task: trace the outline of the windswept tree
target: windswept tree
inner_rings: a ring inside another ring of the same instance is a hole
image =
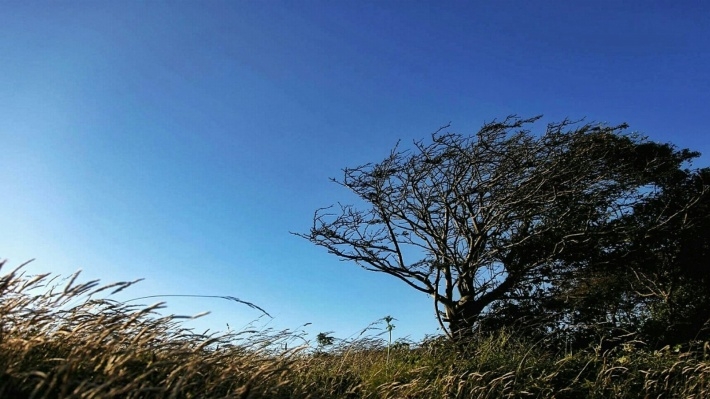
[[[659,170],[676,168],[695,154],[647,141],[638,135],[624,133],[626,125],[583,124],[567,121],[548,125],[545,134],[535,135],[526,128],[541,117],[522,119],[515,116],[485,124],[473,137],[446,132],[447,126],[432,134],[431,142],[417,141],[411,149],[395,148],[382,162],[344,169],[343,177],[334,181],[355,193],[365,206],[341,205],[316,210],[310,232],[297,234],[326,249],[342,260],[350,260],[368,270],[392,275],[415,289],[431,296],[439,323],[453,339],[469,337],[479,319],[498,302],[530,299],[542,294],[567,265],[584,256],[587,249],[624,240],[626,225],[617,222],[631,213],[636,205],[654,195],[653,176]],[[671,151],[653,151],[662,147]]]

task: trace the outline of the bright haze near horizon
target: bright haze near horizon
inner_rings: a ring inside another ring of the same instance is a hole
[[[316,208],[357,201],[351,193],[328,180],[342,175],[342,168],[381,161],[400,139],[404,149],[451,121],[450,131],[473,135],[483,123],[515,114],[525,117],[545,114],[532,130],[541,133],[547,123],[567,118],[630,125],[630,130],[703,153],[693,166],[707,166],[710,152],[707,130],[710,89],[710,3],[697,1],[659,2],[636,1],[548,2],[273,1],[195,1],[1,2],[0,11],[0,258],[8,259],[3,273],[34,257],[26,273],[50,272],[66,276],[81,268],[83,281],[98,278],[105,283],[146,278],[118,296],[122,299],[161,294],[228,295],[259,305],[274,317],[262,317],[258,310],[220,299],[166,297],[141,300],[135,303],[168,302],[168,312],[180,314],[212,313],[187,325],[204,330],[239,329],[252,322],[260,328],[304,330],[312,340],[319,331],[347,339],[387,314],[396,318],[393,338],[419,339],[438,332],[432,300],[389,275],[367,272],[290,233],[308,231]]]

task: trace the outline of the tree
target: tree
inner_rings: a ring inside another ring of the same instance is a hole
[[[431,143],[416,141],[412,150],[400,150],[397,145],[382,162],[344,169],[343,178],[332,180],[354,192],[365,205],[364,209],[342,204],[316,210],[310,232],[297,234],[344,260],[353,261],[367,270],[389,274],[432,297],[438,322],[451,338],[462,339],[471,335],[478,320],[491,310],[493,304],[539,297],[549,288],[555,277],[565,272],[566,266],[584,257],[586,250],[599,244],[610,245],[623,236],[624,225],[616,222],[633,212],[634,206],[655,194],[650,188],[655,171],[675,167],[694,155],[684,151],[643,151],[661,146],[636,135],[623,133],[627,125],[580,124],[568,120],[548,125],[545,133],[538,137],[525,128],[541,117],[527,119],[511,116],[502,121],[487,122],[474,137],[445,132],[447,125],[431,135]]]

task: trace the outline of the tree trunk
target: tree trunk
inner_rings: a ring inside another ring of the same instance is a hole
[[[464,341],[468,340],[474,336],[474,327],[485,307],[480,301],[474,301],[468,300],[468,297],[464,297],[457,302],[453,307],[447,307],[446,311],[447,315],[447,320],[450,334],[454,341]]]

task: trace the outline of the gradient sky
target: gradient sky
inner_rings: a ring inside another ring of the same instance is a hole
[[[710,94],[710,3],[702,1],[503,1],[499,2],[421,1],[182,1],[0,2],[0,258],[8,258],[8,269],[35,257],[27,271],[66,274],[82,269],[85,279],[99,278],[104,282],[146,278],[120,298],[159,294],[231,295],[260,305],[275,317],[258,319],[259,326],[297,329],[307,322],[309,336],[328,331],[346,339],[387,314],[396,318],[394,336],[415,339],[438,332],[431,300],[388,275],[371,273],[341,261],[288,231],[307,231],[315,208],[355,200],[349,192],[327,180],[341,175],[341,168],[380,161],[400,138],[405,146],[450,122],[454,131],[473,134],[485,122],[512,114],[545,116],[536,127],[566,118],[622,123],[655,139],[710,154],[707,129]],[[259,311],[221,300],[167,298],[170,312],[187,315],[210,309],[214,313],[190,324],[203,329],[239,328],[260,317]],[[709,155],[704,155],[693,166],[708,166]]]

